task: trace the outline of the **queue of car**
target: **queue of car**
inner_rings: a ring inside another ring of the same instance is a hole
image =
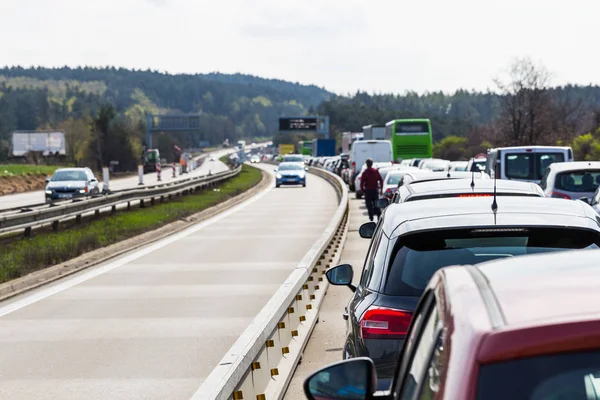
[[[308,399],[463,399],[467,400],[504,399],[600,399],[600,306],[598,302],[595,262],[600,251],[600,162],[573,162],[571,149],[536,146],[532,148],[511,148],[491,149],[485,158],[478,155],[467,162],[455,163],[436,160],[413,160],[379,168],[385,173],[383,195],[377,205],[384,210],[379,221],[364,223],[359,230],[360,236],[371,241],[358,285],[353,284],[354,266],[343,264],[328,270],[326,276],[330,284],[347,286],[352,293],[346,309],[340,312],[347,324],[342,361],[316,372],[306,379],[304,388]],[[435,166],[423,172],[418,166]]]

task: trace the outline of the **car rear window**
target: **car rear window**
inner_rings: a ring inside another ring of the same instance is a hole
[[[517,399],[539,400],[558,399],[600,399],[600,351],[595,351],[547,355],[520,359],[485,365],[480,368],[477,395],[477,400],[494,400]]]
[[[540,180],[544,172],[549,165],[556,162],[565,162],[565,154],[561,152],[549,152],[547,153],[506,153],[506,171],[505,173],[507,178],[530,180]]]
[[[585,170],[580,171],[571,171],[557,174],[555,181],[555,188],[561,190],[572,192],[594,192],[600,183],[600,170]]]
[[[388,295],[409,296],[420,296],[435,272],[444,267],[454,265],[471,265],[496,259],[523,255],[572,249],[599,248],[600,242],[599,235],[595,232],[570,228],[499,228],[494,227],[483,229],[468,229],[426,232],[398,238],[390,259],[390,265],[383,283],[383,292]]]
[[[284,156],[282,161],[285,162],[303,162],[303,158],[300,156]]]

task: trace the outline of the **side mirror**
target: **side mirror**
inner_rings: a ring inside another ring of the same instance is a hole
[[[587,204],[590,204],[591,203],[590,199],[586,197],[582,197],[582,198],[577,199]]]
[[[373,361],[370,358],[362,357],[345,360],[328,366],[318,371],[306,379],[304,383],[304,390],[306,397],[310,400],[368,400],[373,398],[377,383],[377,376]]]
[[[387,207],[390,203],[389,199],[385,197],[378,199],[376,204],[378,208],[383,209]]]
[[[91,178],[90,182],[93,183],[95,183],[99,181],[95,178]]]
[[[306,170],[304,171],[309,171],[309,168],[307,167],[303,168]]]
[[[374,236],[375,229],[376,227],[376,223],[374,222],[368,222],[360,226],[359,231],[361,238],[370,239]]]
[[[328,270],[326,274],[327,279],[330,284],[340,286],[348,286],[353,292],[356,291],[356,286],[352,285],[353,275],[353,267],[349,264],[342,264]]]
[[[276,168],[274,168],[274,172],[277,172],[279,170]]]
[[[49,183],[50,182],[50,178],[48,176],[45,180],[45,183]]]

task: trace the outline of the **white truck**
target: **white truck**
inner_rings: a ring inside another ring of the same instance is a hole
[[[378,125],[370,124],[372,125],[363,126],[363,140],[391,140],[391,138],[385,138],[386,133],[386,129],[385,125]]]
[[[485,171],[492,179],[497,174],[497,179],[508,179],[540,183],[542,176],[549,165],[556,162],[567,162],[574,161],[573,152],[571,147],[548,146],[522,146],[518,147],[508,147],[488,149]]]
[[[371,158],[374,163],[393,163],[393,155],[391,142],[387,140],[362,140],[354,143],[350,153],[350,164],[352,172],[352,178],[350,181],[350,190],[354,191],[356,177],[361,170],[367,159]]]

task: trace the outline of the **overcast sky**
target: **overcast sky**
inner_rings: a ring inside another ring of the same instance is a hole
[[[600,84],[600,30],[598,26],[600,0],[262,0],[0,0],[0,65],[49,66],[109,65],[143,69],[150,68],[171,73],[239,72],[321,86],[338,93],[354,92],[358,89],[374,92],[393,92],[437,90],[452,91],[458,88],[483,89],[493,86],[492,79],[516,57],[528,56],[546,66],[554,75],[553,83]]]

